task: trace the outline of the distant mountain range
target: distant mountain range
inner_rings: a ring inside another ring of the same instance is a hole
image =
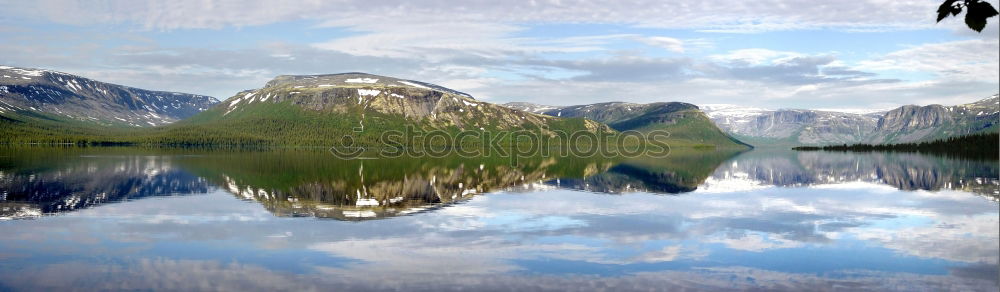
[[[783,146],[862,143],[890,143],[923,141],[1000,129],[1000,109],[997,95],[974,103],[954,106],[905,106],[893,110],[866,114],[792,109],[771,110],[721,105],[696,106],[688,103],[664,102],[645,104],[614,102],[572,106],[552,106],[524,103],[509,103],[502,106],[477,100],[465,93],[429,83],[362,73],[348,73],[323,75],[279,76],[257,89],[242,91],[220,103],[212,97],[174,92],[153,91],[106,83],[56,71],[0,66],[0,142],[127,143],[174,144],[332,145],[348,134],[362,144],[385,144],[381,133],[411,126],[421,130],[438,129],[448,131],[501,131],[524,130],[548,134],[579,131],[599,132],[664,130],[670,133],[670,146],[741,148],[749,146]]]
[[[973,103],[951,106],[933,105],[923,106],[909,105],[886,111],[867,113],[853,113],[798,109],[786,109],[772,110],[724,105],[706,105],[701,107],[716,125],[737,138],[756,146],[778,145],[782,146],[868,143],[873,144],[918,142],[989,131],[997,131],[1000,127],[1000,106],[997,94]]]
[[[867,113],[854,113],[819,110],[797,109],[783,109],[775,110],[729,105],[709,105],[697,106],[685,103],[669,102],[642,104],[615,102],[573,106],[556,106],[519,102],[504,104],[511,108],[558,117],[583,117],[605,123],[617,130],[648,129],[656,128],[674,132],[674,138],[693,143],[704,143],[718,145],[731,145],[730,141],[740,144],[745,143],[755,146],[781,146],[845,144],[865,143],[874,144],[919,142],[983,132],[997,131],[1000,127],[1000,105],[995,95],[973,103],[953,106],[932,105],[924,106],[907,105],[892,110]]]
[[[626,131],[633,130],[641,132],[656,130],[664,130],[670,133],[670,146],[693,146],[704,145],[718,147],[735,147],[742,148],[748,146],[725,133],[713,124],[711,120],[696,106],[691,104],[678,102],[666,102],[643,104],[616,102],[560,107],[519,102],[505,104],[505,106],[515,109],[537,113],[555,117],[567,117],[584,118],[607,124],[612,128],[619,131]]]
[[[0,66],[0,112],[5,118],[21,121],[33,119],[61,120],[94,123],[101,125],[114,125],[138,127],[165,125],[194,115],[209,108],[218,102],[214,97],[174,92],[154,91],[107,83],[56,71]]]

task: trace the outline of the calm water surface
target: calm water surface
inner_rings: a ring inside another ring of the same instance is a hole
[[[321,151],[279,151],[259,152],[105,148],[0,148],[0,247],[0,290],[411,290],[737,290],[930,290],[997,291],[999,248],[997,161],[979,161],[910,154],[861,154],[754,150],[746,153],[679,152],[667,159],[520,159],[516,164],[504,159],[409,159],[341,161]]]

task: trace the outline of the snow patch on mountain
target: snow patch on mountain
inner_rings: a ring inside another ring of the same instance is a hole
[[[6,66],[0,66],[0,85],[4,88],[0,100],[7,104],[4,108],[11,109],[11,104],[19,109],[30,109],[38,112],[68,117],[73,119],[108,124],[122,122],[129,125],[143,126],[152,124],[159,125],[182,119],[204,110],[218,102],[215,98],[204,96],[171,92],[152,91],[101,82],[57,71]]]
[[[397,81],[400,83],[406,85],[423,89],[431,89],[430,87],[424,86],[416,83],[400,80],[402,81]]]
[[[376,96],[380,94],[381,92],[380,90],[370,89],[358,89],[358,94],[362,96]]]
[[[345,80],[346,83],[361,83],[372,84],[376,83],[379,79],[373,78],[350,78]]]

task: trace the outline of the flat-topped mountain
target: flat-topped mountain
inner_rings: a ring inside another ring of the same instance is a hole
[[[238,137],[240,141],[255,141],[247,143],[281,143],[321,145],[345,135],[360,137],[362,141],[375,143],[386,130],[402,130],[410,124],[418,129],[429,129],[487,131],[535,130],[548,133],[555,129],[567,132],[578,130],[614,132],[604,124],[580,118],[560,118],[517,110],[477,100],[465,93],[429,83],[362,73],[345,73],[324,75],[279,76],[268,82],[263,88],[242,91],[201,114],[167,128],[168,135],[174,137],[183,136],[187,137],[211,135]]]
[[[618,102],[613,102],[560,107],[519,102],[505,104],[505,106],[516,109],[533,111],[538,113],[556,117],[581,117],[608,124],[612,128],[619,131],[626,131],[633,130],[643,132],[655,130],[663,130],[670,133],[670,140],[672,146],[689,146],[708,145],[720,147],[746,147],[747,145],[726,134],[713,124],[705,114],[695,105],[681,102],[661,102],[645,104]]]
[[[27,122],[30,118],[42,118],[48,120],[89,122],[104,125],[116,125],[142,127],[163,125],[192,116],[211,107],[218,101],[208,96],[172,92],[154,91],[107,83],[56,71],[0,66],[0,112],[7,120]]]
[[[511,102],[503,104],[504,106],[510,108],[524,111],[529,112],[541,114],[548,111],[560,108],[559,106],[555,106],[543,105],[526,102]]]
[[[706,105],[702,107],[710,118],[723,130],[740,139],[756,146],[767,145],[833,144],[856,143],[867,138],[875,128],[878,120],[878,114],[866,114],[796,109],[769,110],[753,108],[745,108],[728,105]]]
[[[720,128],[738,138],[756,146],[777,145],[783,146],[798,145],[816,145],[870,143],[874,144],[915,142],[926,141],[987,131],[997,131],[1000,120],[1000,107],[997,95],[972,103],[953,106],[932,105],[924,106],[909,105],[886,111],[879,111],[867,113],[853,113],[800,109],[785,109],[773,110],[725,105],[706,105],[702,107],[708,115]]]
[[[469,94],[433,84],[419,81],[395,78],[391,77],[358,72],[349,72],[345,73],[316,75],[281,75],[276,77],[265,84],[265,88],[286,86],[319,87],[355,86],[360,87],[367,85],[374,86],[379,85],[392,87],[393,86],[399,86],[424,89],[465,96],[471,98]]]

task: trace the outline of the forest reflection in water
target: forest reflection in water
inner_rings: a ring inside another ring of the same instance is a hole
[[[168,287],[178,290],[323,290],[333,287],[354,290],[564,290],[568,288],[623,290],[689,289],[698,290],[810,290],[849,287],[853,290],[996,290],[1000,236],[997,203],[997,162],[898,153],[763,152],[678,151],[664,159],[530,158],[511,164],[509,159],[448,157],[437,159],[338,160],[321,151],[226,151],[72,147],[54,148],[0,149],[0,218],[0,232],[0,290],[145,290]]]
[[[113,202],[148,197],[207,193],[210,189],[220,188],[242,199],[256,201],[277,216],[306,216],[352,220],[380,218],[424,212],[467,199],[475,195],[505,190],[510,191],[558,188],[610,194],[637,192],[660,194],[681,194],[698,191],[726,192],[769,187],[800,187],[861,182],[883,184],[907,191],[961,190],[996,200],[1000,197],[997,162],[993,161],[948,158],[910,153],[880,153],[764,151],[735,152],[713,151],[677,151],[667,158],[572,158],[538,157],[519,159],[515,164],[505,158],[467,158],[340,160],[320,151],[216,151],[115,148],[6,148],[0,154],[0,218],[28,218]]]

